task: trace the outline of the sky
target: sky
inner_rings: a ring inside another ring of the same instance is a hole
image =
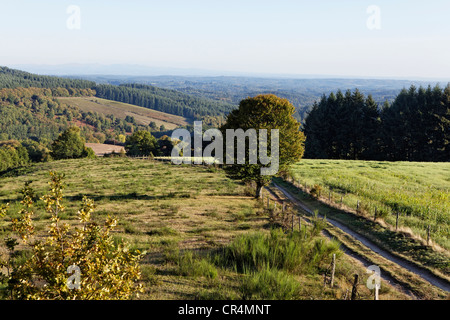
[[[126,1],[112,0],[69,0],[24,0],[6,1],[0,0],[0,65],[117,64],[143,65],[152,67],[215,70],[224,72],[298,75],[333,75],[338,76],[450,79],[450,0],[417,1],[413,0],[344,0],[340,1],[322,0],[313,1],[291,0],[228,0],[224,1],[206,0],[170,0],[158,1],[130,0]]]

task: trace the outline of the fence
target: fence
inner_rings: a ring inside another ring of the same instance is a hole
[[[325,203],[338,209],[349,211],[349,212],[353,211],[358,215],[372,220],[376,223],[378,219],[381,219],[387,215],[386,211],[382,211],[376,206],[369,207],[359,200],[357,200],[354,208],[345,204],[344,201],[346,194],[338,193],[334,193],[330,188],[326,196],[327,197],[322,196],[323,190],[321,186],[317,185],[308,185],[306,181],[302,184],[300,178],[296,181],[293,177],[289,177],[284,180],[295,187]],[[390,215],[395,216],[395,226],[388,223],[383,219],[384,223],[397,232],[402,229],[400,215],[401,217],[401,212],[397,210],[393,210]],[[429,223],[426,228],[426,244],[431,246],[432,238],[432,234],[433,232],[432,227]],[[338,199],[338,201],[334,200]]]
[[[276,201],[271,199],[270,195],[268,192],[267,195],[262,194],[262,203],[266,205],[268,210],[274,210],[272,211],[276,216],[277,212],[281,212],[283,218],[282,223],[288,231],[294,232],[297,225],[299,236],[302,236],[302,216],[299,210],[295,211],[299,214],[291,213],[287,204],[290,200],[284,201],[278,206]],[[336,254],[332,254],[331,259],[331,263],[323,275],[324,280],[323,284],[324,288],[328,286],[333,289],[340,288],[335,286],[335,277],[337,261],[336,260]],[[351,291],[351,295],[349,295],[349,290],[340,298],[343,300],[358,300],[358,274],[355,274]],[[374,300],[379,300],[379,287],[376,287],[374,291]],[[307,235],[306,222],[305,220],[304,229],[303,227],[305,239]]]

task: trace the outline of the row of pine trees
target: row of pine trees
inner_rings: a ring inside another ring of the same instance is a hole
[[[218,101],[194,97],[177,91],[159,88],[151,86],[136,84],[123,84],[118,86],[114,85],[98,85],[95,87],[96,93],[96,97],[132,104],[151,109],[192,119],[200,119],[205,116],[220,116],[231,111],[235,106],[230,104]]]
[[[370,95],[366,97],[358,90],[333,93],[323,97],[314,104],[303,125],[303,129],[306,136],[305,157],[309,158],[330,159],[405,161],[450,161],[450,156],[450,84],[443,89],[438,86],[425,88],[412,86],[408,89],[403,89],[391,104],[386,103],[380,108]]]

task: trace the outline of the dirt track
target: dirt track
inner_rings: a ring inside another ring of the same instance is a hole
[[[344,225],[327,217],[328,222],[359,241],[368,248],[383,257],[395,263],[405,269],[419,276],[433,285],[445,291],[450,292],[450,283],[444,279],[438,277],[428,270],[403,259],[381,248],[365,237],[351,230]],[[279,189],[288,199],[303,210],[312,215],[314,214],[309,208],[300,201],[294,197],[287,191],[285,189],[274,183],[275,187]],[[392,282],[392,279],[386,279]]]

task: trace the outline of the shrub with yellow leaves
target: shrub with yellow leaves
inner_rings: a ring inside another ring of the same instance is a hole
[[[22,204],[25,208],[20,211],[20,218],[12,221],[13,229],[21,239],[26,251],[30,252],[29,258],[18,264],[9,264],[13,270],[2,276],[8,278],[8,288],[12,299],[79,299],[83,300],[98,299],[104,300],[117,299],[128,299],[136,297],[142,291],[142,287],[138,282],[141,276],[139,263],[144,253],[131,251],[126,243],[114,244],[111,232],[117,225],[117,220],[110,217],[101,226],[91,220],[95,207],[93,200],[84,197],[78,214],[79,222],[76,226],[71,226],[66,223],[61,223],[59,216],[65,209],[62,203],[63,199],[63,175],[51,172],[50,188],[49,193],[41,198],[45,204],[45,210],[51,215],[50,224],[46,236],[34,240],[34,230],[32,222],[34,193],[28,182],[22,192],[23,196]],[[8,207],[3,207],[1,213],[5,213]],[[16,243],[8,250],[13,251]]]

